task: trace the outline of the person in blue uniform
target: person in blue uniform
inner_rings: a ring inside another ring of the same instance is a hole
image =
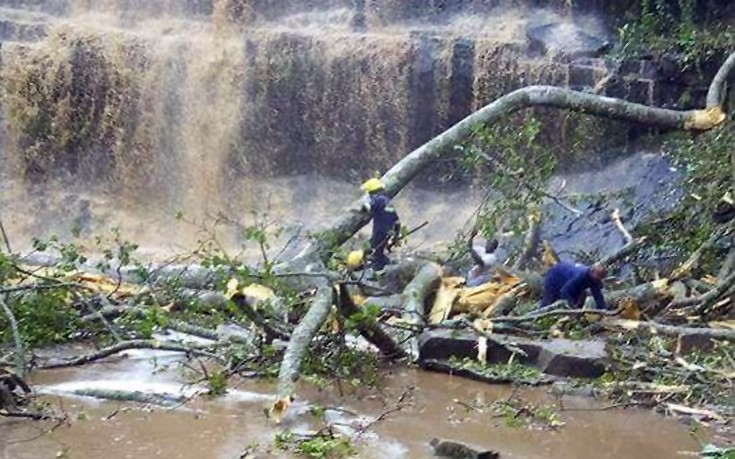
[[[548,270],[545,277],[543,297],[541,307],[548,306],[559,300],[565,300],[571,307],[582,307],[585,302],[588,289],[589,290],[599,310],[607,308],[602,292],[603,282],[606,273],[604,267],[597,264],[590,267],[582,264],[567,262],[559,262]]]
[[[372,233],[370,244],[371,249],[370,258],[372,267],[376,272],[381,270],[391,262],[385,252],[389,245],[397,242],[400,236],[401,223],[397,213],[390,203],[390,198],[385,192],[383,183],[378,179],[373,178],[367,181],[362,185],[362,189],[368,193],[364,207],[370,214],[373,222]]]

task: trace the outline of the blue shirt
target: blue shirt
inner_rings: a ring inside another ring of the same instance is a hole
[[[602,292],[602,282],[596,279],[591,275],[590,268],[584,265],[568,262],[560,262],[555,265],[547,272],[546,276],[542,306],[547,306],[560,299],[566,300],[571,305],[576,305],[584,291],[589,289],[596,303],[597,309],[606,309],[606,305]]]
[[[399,223],[399,218],[393,207],[389,205],[390,199],[387,195],[383,194],[370,195],[369,205],[373,223],[372,241],[374,246],[388,240],[390,232],[396,230]]]

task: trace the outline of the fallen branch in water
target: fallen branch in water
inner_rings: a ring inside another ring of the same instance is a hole
[[[183,395],[152,393],[147,393],[140,391],[133,391],[117,390],[89,388],[73,390],[72,393],[77,396],[90,397],[114,401],[133,402],[168,407],[179,406],[188,399]]]
[[[354,439],[356,441],[360,439],[368,430],[378,423],[383,421],[391,414],[401,411],[411,404],[406,400],[412,398],[415,387],[408,387],[398,398],[393,407],[385,411],[363,426],[360,427],[357,432]]]
[[[15,418],[22,418],[36,420],[48,420],[53,418],[49,415],[41,412],[18,410],[20,411],[0,409],[0,417]]]
[[[114,345],[65,361],[45,364],[38,367],[40,369],[52,369],[65,368],[87,364],[103,359],[124,351],[135,349],[149,349],[163,351],[181,352],[186,354],[204,356],[215,360],[221,363],[224,363],[223,359],[215,354],[193,346],[185,346],[177,344],[164,343],[153,340],[130,340],[118,343]]]
[[[0,306],[7,318],[11,328],[15,347],[15,359],[16,373],[21,379],[25,377],[26,369],[26,365],[25,352],[15,316],[8,306],[3,298],[0,298]]]
[[[529,386],[536,386],[549,385],[554,383],[555,379],[545,375],[535,379],[527,379],[509,376],[502,376],[483,371],[479,368],[472,368],[460,363],[455,365],[446,361],[431,359],[425,359],[420,362],[421,368],[425,370],[449,374],[481,382],[492,384],[517,384]]]
[[[220,333],[215,330],[190,324],[180,320],[170,319],[165,323],[168,329],[214,341],[225,342],[229,341],[235,343],[249,345],[253,343],[249,340],[234,335],[225,337]],[[99,319],[100,316],[105,318],[116,317],[123,315],[128,315],[139,318],[144,318],[148,316],[149,312],[146,308],[135,306],[116,306],[110,305],[99,309],[94,313],[82,317],[81,320],[85,322]]]
[[[299,323],[292,334],[280,366],[276,389],[278,398],[270,410],[270,414],[279,422],[282,415],[288,408],[295,395],[295,383],[300,375],[302,361],[307,351],[309,344],[317,333],[328,317],[332,306],[333,296],[333,289],[329,286],[323,286],[318,289],[306,314]]]

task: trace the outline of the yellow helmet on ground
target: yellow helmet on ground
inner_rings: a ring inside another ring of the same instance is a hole
[[[368,193],[383,189],[385,188],[381,180],[377,178],[373,178],[368,180],[362,184],[361,188]]]
[[[361,266],[363,262],[364,258],[364,250],[356,250],[349,253],[347,257],[347,267],[351,269],[355,269]]]

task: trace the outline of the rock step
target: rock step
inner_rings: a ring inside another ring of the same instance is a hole
[[[562,377],[595,378],[605,373],[608,356],[604,342],[596,340],[575,341],[566,339],[536,340],[494,334],[492,339],[487,340],[487,364],[508,363],[513,353],[506,347],[506,343],[516,347],[526,353],[526,357],[515,356],[515,361],[535,366],[545,374]],[[479,335],[474,332],[450,330],[431,330],[422,333],[419,337],[419,364],[430,369],[442,371],[440,362],[453,358],[462,359],[477,359]],[[466,377],[474,377],[467,373]]]

